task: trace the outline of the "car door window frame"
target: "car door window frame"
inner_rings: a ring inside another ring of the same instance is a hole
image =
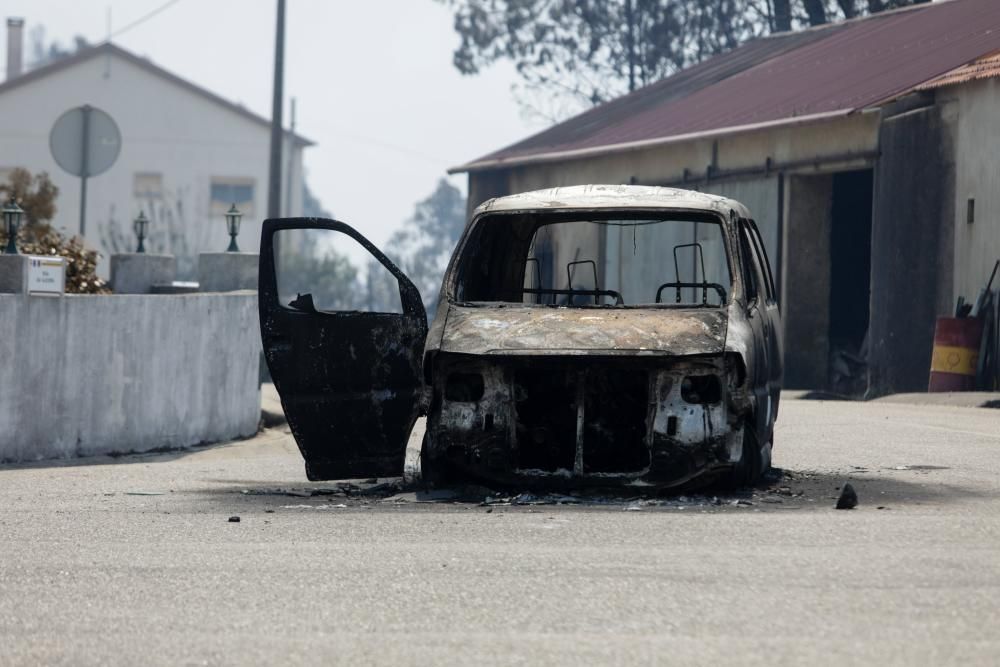
[[[272,299],[285,311],[323,317],[340,317],[345,315],[413,317],[423,317],[426,321],[426,313],[421,296],[410,278],[400,269],[377,247],[350,225],[336,220],[311,218],[289,218],[277,220],[268,220],[268,224],[263,231],[261,246],[261,276],[267,270],[273,278],[273,294],[263,294],[265,298]],[[391,273],[396,280],[400,295],[401,313],[391,312],[348,310],[338,311],[316,310],[311,312],[292,308],[280,301],[278,290],[278,264],[275,255],[274,239],[279,231],[296,229],[309,230],[326,230],[342,234],[352,239],[360,245],[386,269]],[[271,292],[270,278],[262,284]]]
[[[763,242],[758,228],[754,220],[750,219],[746,219],[746,223],[747,227],[750,232],[750,239],[752,243],[754,252],[757,257],[757,262],[763,275],[765,285],[766,299],[769,304],[777,303],[777,295],[769,260],[763,248]]]
[[[744,284],[744,292],[747,302],[747,308],[751,309],[759,303],[761,287],[759,283],[759,274],[755,266],[755,261],[753,257],[753,251],[746,225],[744,219],[739,219],[738,224],[738,243],[740,250],[740,257]]]

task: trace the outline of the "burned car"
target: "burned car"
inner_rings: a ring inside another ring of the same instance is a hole
[[[266,360],[311,481],[402,475],[408,436],[419,414],[428,416],[420,457],[424,479],[432,483],[469,482],[533,487],[638,486],[667,488],[718,480],[734,485],[752,483],[769,465],[782,378],[779,311],[763,240],[748,211],[736,201],[696,192],[645,186],[580,186],[533,192],[490,200],[476,209],[450,261],[430,328],[419,291],[406,275],[358,231],[339,221],[305,218],[266,220],[262,235],[259,286],[260,325]],[[350,242],[370,256],[366,285],[360,289],[337,277],[331,241]],[[302,257],[326,258],[308,267]]]

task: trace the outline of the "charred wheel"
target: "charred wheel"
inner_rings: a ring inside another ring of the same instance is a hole
[[[754,418],[750,416],[745,421],[743,427],[743,440],[741,457],[734,467],[728,480],[726,486],[732,489],[744,488],[755,485],[761,476],[763,463],[759,441],[756,431]]]
[[[420,466],[421,478],[423,485],[429,488],[439,488],[449,484],[449,479],[446,462],[442,459],[434,456],[429,452],[429,434],[425,432],[422,440],[420,458]]]

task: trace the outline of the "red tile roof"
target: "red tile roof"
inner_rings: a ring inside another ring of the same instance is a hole
[[[522,141],[453,170],[459,172],[598,154],[684,139],[846,115],[894,99],[942,75],[1000,49],[1000,0],[947,0],[803,31],[758,39],[625,96],[599,106]]]

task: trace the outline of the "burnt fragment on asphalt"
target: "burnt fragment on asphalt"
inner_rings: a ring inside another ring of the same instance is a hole
[[[836,504],[836,509],[841,510],[845,510],[854,509],[858,503],[858,498],[856,492],[851,484],[845,484]]]

